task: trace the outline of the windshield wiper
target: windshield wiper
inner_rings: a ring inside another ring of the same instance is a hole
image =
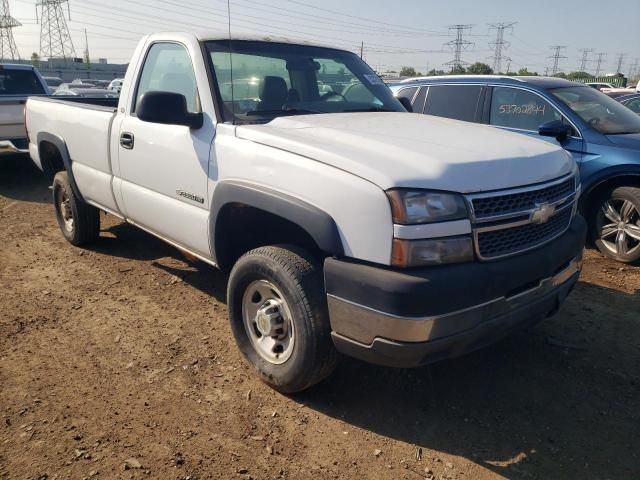
[[[248,116],[273,115],[297,115],[312,114],[316,114],[325,113],[319,111],[303,109],[296,109],[292,108],[290,109],[258,110],[250,111],[245,114]]]

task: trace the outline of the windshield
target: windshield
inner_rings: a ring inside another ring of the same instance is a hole
[[[2,69],[0,66],[0,95],[19,95],[44,94],[45,92],[43,87],[35,73],[31,70],[21,69]]]
[[[356,55],[348,52],[319,47],[255,41],[225,41],[206,42],[212,62],[223,107],[225,121],[264,122],[279,116],[300,114],[369,111],[405,111],[382,80]]]
[[[625,134],[640,133],[640,117],[630,110],[613,99],[597,90],[587,87],[568,87],[564,88],[552,89],[551,93],[578,115],[593,128],[602,134]]]

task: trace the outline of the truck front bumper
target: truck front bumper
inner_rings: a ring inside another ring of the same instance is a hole
[[[27,138],[20,138],[18,139],[0,140],[0,156],[20,154],[29,154],[28,143]]]
[[[464,354],[495,342],[518,328],[534,324],[556,312],[577,281],[581,270],[583,249],[587,227],[582,217],[576,217],[568,231],[553,242],[530,252],[500,261],[483,263],[478,262],[427,268],[403,270],[379,267],[331,258],[325,260],[325,279],[333,340],[337,349],[343,353],[376,364],[399,367],[413,367]]]

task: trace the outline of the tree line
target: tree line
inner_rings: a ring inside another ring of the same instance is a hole
[[[436,76],[453,75],[462,75],[466,74],[473,75],[490,75],[495,73],[493,69],[487,64],[481,62],[477,62],[467,67],[461,66],[457,66],[448,71],[432,69],[424,74],[418,71],[413,67],[405,66],[401,68],[399,75],[403,77]],[[563,72],[559,72],[553,76],[561,78],[573,79],[596,78],[587,72],[575,71],[567,74]],[[516,76],[539,76],[539,72],[530,71],[526,68],[521,68],[516,71],[509,71],[504,73],[505,75]],[[387,73],[397,73],[394,70]]]

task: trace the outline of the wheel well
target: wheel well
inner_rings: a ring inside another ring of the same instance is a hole
[[[588,236],[588,245],[593,246],[594,238],[592,227],[593,215],[598,207],[597,203],[599,198],[607,192],[616,188],[624,186],[628,186],[640,188],[640,175],[620,175],[606,180],[596,186],[584,194],[580,201],[580,212],[583,216],[589,225]]]
[[[627,186],[640,188],[640,175],[621,175],[606,180],[596,186],[587,192],[580,201],[580,210],[585,218],[589,219],[589,217],[597,206],[596,202],[606,192],[618,187]]]
[[[222,207],[217,216],[215,230],[215,250],[216,262],[221,269],[229,271],[238,258],[248,251],[261,246],[281,244],[295,245],[305,249],[319,260],[325,256],[308,232],[298,225],[284,218],[257,208],[238,203],[232,203]]]
[[[60,152],[56,145],[47,141],[40,141],[38,150],[42,167],[45,174],[49,179],[53,179],[53,178],[57,172],[65,170],[65,166]]]

